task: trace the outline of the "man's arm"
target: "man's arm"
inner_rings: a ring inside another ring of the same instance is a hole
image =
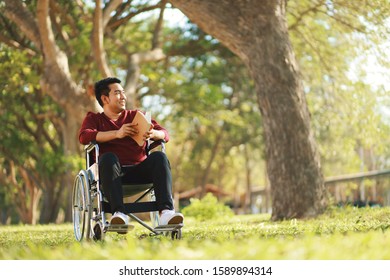
[[[120,139],[125,137],[128,136],[132,137],[138,134],[138,130],[136,126],[129,123],[127,123],[122,125],[122,126],[119,130],[103,131],[99,131],[96,135],[96,141],[99,143],[107,142],[116,139]]]
[[[102,131],[97,132],[96,137],[96,142],[100,143],[107,142],[113,140],[117,138],[117,134],[118,130],[113,130],[111,131],[106,131],[102,132]]]
[[[79,134],[79,139],[80,143],[86,145],[94,141],[101,143],[117,139],[123,138],[127,136],[133,136],[138,133],[138,129],[133,125],[129,123],[125,124],[118,130],[100,131],[97,129],[98,117],[96,114],[89,112],[85,118],[80,129]]]
[[[97,115],[93,113],[89,112],[84,120],[81,128],[79,133],[79,137],[80,143],[86,145],[91,142],[95,141],[99,143],[107,142],[115,139],[119,139],[123,138],[127,136],[133,137],[139,133],[139,131],[136,124],[127,123],[123,125],[120,129],[116,130],[102,131],[98,131],[97,126]],[[147,132],[143,136],[144,140],[150,139],[154,140],[158,140],[162,139],[168,142],[169,138],[168,132],[156,122],[152,119],[152,129]]]
[[[163,140],[166,142],[170,141],[169,140],[169,135],[167,130],[154,120],[152,118],[152,129],[145,134],[144,136],[144,140],[146,140],[150,139],[155,141],[159,140]]]
[[[96,135],[98,132],[96,128],[96,114],[93,113],[89,111],[83,121],[82,125],[79,131],[79,142],[84,145],[88,145],[90,143],[94,141],[96,141]]]

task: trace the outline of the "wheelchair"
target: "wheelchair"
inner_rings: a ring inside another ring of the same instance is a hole
[[[120,225],[110,224],[106,217],[106,213],[110,213],[110,206],[102,191],[102,188],[99,182],[98,161],[99,155],[99,147],[97,143],[91,143],[84,148],[86,163],[86,169],[80,170],[74,181],[72,195],[72,214],[75,239],[80,242],[84,239],[97,241],[104,240],[106,233],[113,232],[124,234],[128,232],[129,227],[133,227],[133,225]],[[125,212],[132,220],[137,222],[150,231],[150,236],[159,235],[171,236],[172,239],[181,239],[183,224],[169,225],[159,225],[159,214],[155,197],[153,184],[138,184],[136,185],[123,185],[123,194],[124,198],[132,198],[137,197],[131,202],[124,202]],[[147,145],[146,149],[148,155],[160,145],[162,151],[165,152],[165,146],[163,141],[156,141]],[[146,213],[150,212],[150,222],[145,221],[134,214],[139,213]],[[147,234],[143,234],[141,237],[147,236]]]

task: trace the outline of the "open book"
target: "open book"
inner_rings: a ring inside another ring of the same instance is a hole
[[[139,146],[143,146],[144,142],[143,137],[144,134],[151,129],[152,125],[151,119],[149,114],[148,113],[146,117],[141,111],[137,111],[137,112],[131,124],[136,124],[139,131],[140,132],[136,135],[131,137],[137,142],[137,143]]]

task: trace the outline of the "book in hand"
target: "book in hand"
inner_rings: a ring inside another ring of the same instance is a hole
[[[136,126],[138,130],[139,131],[137,135],[131,137],[137,142],[137,143],[139,146],[143,146],[144,142],[143,137],[144,134],[152,128],[152,123],[150,117],[150,115],[146,116],[140,111],[137,110],[136,114],[131,124],[136,125]]]

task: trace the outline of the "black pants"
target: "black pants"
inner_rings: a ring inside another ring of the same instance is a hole
[[[162,152],[157,151],[152,153],[142,162],[136,165],[123,167],[120,165],[118,157],[113,153],[106,153],[100,156],[99,161],[99,171],[100,181],[103,189],[103,193],[110,203],[112,213],[115,213],[116,211],[125,212],[123,200],[123,193],[122,184],[140,184],[153,183],[157,203],[159,212],[165,209],[173,210],[172,183],[170,164],[165,154]]]

